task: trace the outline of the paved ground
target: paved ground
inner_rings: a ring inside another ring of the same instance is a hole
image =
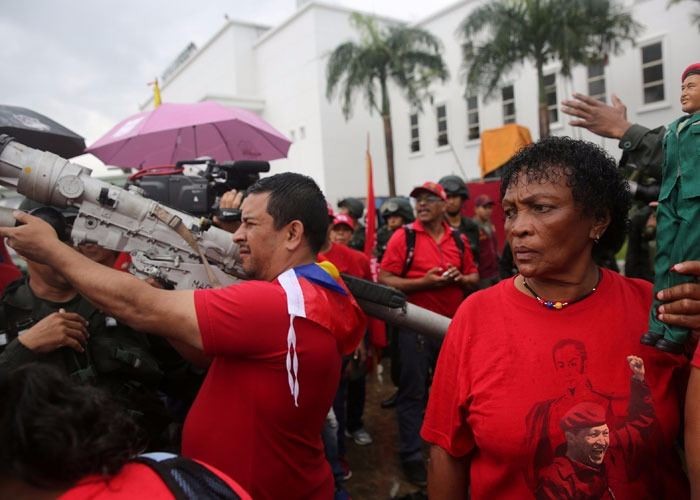
[[[388,365],[385,365],[381,373],[373,373],[368,377],[367,394],[364,420],[366,428],[373,438],[374,442],[366,446],[358,446],[351,439],[347,439],[347,458],[353,473],[352,477],[347,481],[346,486],[354,500],[385,499],[410,496],[409,498],[425,498],[421,495],[416,495],[421,489],[406,482],[402,474],[397,454],[398,434],[395,409],[381,409],[380,402],[391,395],[395,389],[389,377]]]

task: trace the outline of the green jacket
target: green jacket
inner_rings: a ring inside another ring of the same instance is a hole
[[[118,322],[97,309],[88,301],[79,295],[65,303],[55,303],[35,297],[26,278],[9,285],[0,301],[0,337],[4,343],[0,348],[0,370],[10,370],[30,362],[48,363],[77,379],[103,385],[121,384],[125,380],[138,383],[154,390],[159,386],[162,375],[157,362],[149,352],[149,343],[147,337]],[[47,316],[61,309],[79,314],[89,322],[88,329],[90,336],[84,354],[64,346],[49,353],[34,353],[17,340],[17,336]]]
[[[670,124],[664,138],[664,158],[663,175],[659,201],[665,200],[669,196],[677,181],[680,177],[680,198],[685,199],[700,197],[700,112],[689,116],[682,117]],[[683,121],[683,125],[678,129]]]
[[[651,130],[638,124],[633,124],[620,139],[619,146],[623,151],[623,155],[620,161],[620,167],[628,167],[634,172],[627,172],[627,176],[637,181],[643,181],[648,178],[652,178],[658,182],[660,181],[663,161],[663,151],[662,144],[666,128],[662,126]]]

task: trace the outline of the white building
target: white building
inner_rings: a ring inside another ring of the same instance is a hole
[[[247,108],[259,113],[293,142],[288,159],[272,162],[272,172],[295,171],[310,175],[319,183],[331,202],[346,196],[365,196],[364,150],[369,136],[375,171],[375,189],[377,196],[388,195],[386,167],[381,117],[368,113],[360,94],[351,119],[345,122],[337,99],[327,101],[325,68],[328,55],[339,44],[357,36],[349,22],[351,9],[313,1],[304,4],[282,24],[273,28],[230,20],[200,50],[188,50],[160,87],[164,102],[190,102],[208,100]],[[425,102],[422,112],[411,118],[412,110],[396,89],[391,92],[397,193],[407,194],[415,185],[453,172],[469,179],[479,178],[479,132],[514,121],[529,128],[534,139],[538,136],[536,72],[528,63],[508,77],[500,94],[486,102],[479,96],[465,100],[460,44],[455,34],[460,23],[480,2],[476,0],[462,0],[416,23],[441,39],[451,79],[443,85],[435,85],[433,102]],[[576,67],[570,80],[563,78],[556,63],[545,68],[552,102],[558,103],[574,91],[605,96],[608,102],[614,92],[627,104],[629,120],[651,127],[669,123],[680,115],[680,76],[685,66],[700,59],[700,33],[690,21],[695,2],[684,2],[667,9],[667,0],[625,0],[635,19],[645,27],[634,46],[628,45],[623,54],[610,57],[608,66],[597,68]],[[568,125],[557,104],[551,107],[552,133],[588,139],[600,144],[617,157],[621,156],[615,140],[603,139]],[[152,106],[150,99],[141,108]],[[398,22],[390,19],[379,19],[383,22]]]

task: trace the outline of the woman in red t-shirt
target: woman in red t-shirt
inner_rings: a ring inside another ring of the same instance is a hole
[[[502,181],[501,192],[507,238],[520,274],[470,296],[461,305],[450,326],[440,355],[421,434],[432,445],[429,475],[429,498],[464,498],[469,487],[473,498],[687,498],[688,484],[674,447],[681,425],[682,388],[687,374],[687,358],[640,344],[652,298],[650,283],[626,278],[595,265],[594,254],[615,253],[623,243],[630,199],[628,189],[610,157],[594,144],[563,137],[550,137],[525,148],[510,160]],[[698,298],[700,284],[686,284]],[[674,320],[661,314],[661,321]],[[682,311],[687,319],[693,311]]]
[[[155,500],[180,498],[205,499],[250,499],[249,495],[227,476],[210,466],[170,454],[152,454],[139,456],[143,440],[135,423],[106,393],[92,386],[79,385],[49,365],[32,363],[10,372],[0,371],[0,492],[0,498],[17,498],[77,500],[82,499],[121,499],[144,498]]]

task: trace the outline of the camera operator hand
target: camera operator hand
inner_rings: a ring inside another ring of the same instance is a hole
[[[244,191],[238,191],[233,189],[223,194],[219,202],[219,210],[225,209],[230,210],[240,210],[244,194]],[[214,215],[213,222],[216,226],[228,232],[233,233],[237,230],[241,223],[240,220],[236,221],[223,221],[216,215]]]

